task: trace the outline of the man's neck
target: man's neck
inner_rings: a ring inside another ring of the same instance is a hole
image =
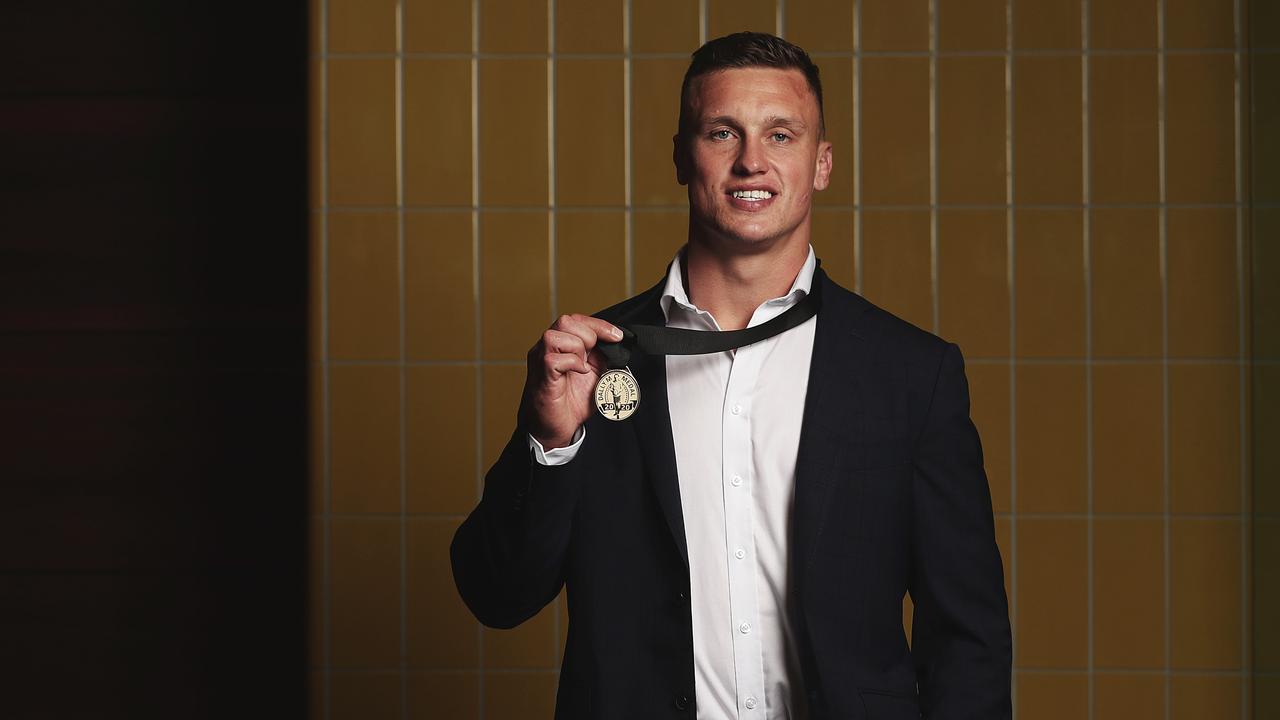
[[[786,295],[808,257],[809,246],[806,238],[794,238],[760,253],[740,254],[721,252],[692,236],[683,258],[683,275],[687,292],[692,304],[711,313],[723,331],[746,328],[756,309],[765,301]]]

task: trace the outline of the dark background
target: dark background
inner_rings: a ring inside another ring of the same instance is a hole
[[[7,2],[0,5],[0,451],[0,717],[294,717],[305,710],[306,308],[306,3]]]

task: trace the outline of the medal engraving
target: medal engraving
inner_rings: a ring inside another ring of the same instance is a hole
[[[619,421],[629,418],[637,409],[640,399],[640,393],[637,381],[628,369],[611,369],[601,375],[595,388],[595,404],[601,415],[610,420]]]

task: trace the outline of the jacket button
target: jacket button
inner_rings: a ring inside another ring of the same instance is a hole
[[[684,710],[688,708],[689,704],[689,700],[687,696],[682,695],[675,697],[674,704],[677,710]]]

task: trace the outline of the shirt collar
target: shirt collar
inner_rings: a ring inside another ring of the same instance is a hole
[[[812,284],[817,265],[815,253],[810,244],[806,259],[787,293],[782,296],[765,301],[756,311],[747,327],[759,324],[781,313],[811,292]],[[666,321],[671,323],[672,305],[686,312],[711,318],[710,313],[696,306],[689,300],[683,280],[682,261],[686,248],[682,247],[677,253],[670,265],[660,302]]]

